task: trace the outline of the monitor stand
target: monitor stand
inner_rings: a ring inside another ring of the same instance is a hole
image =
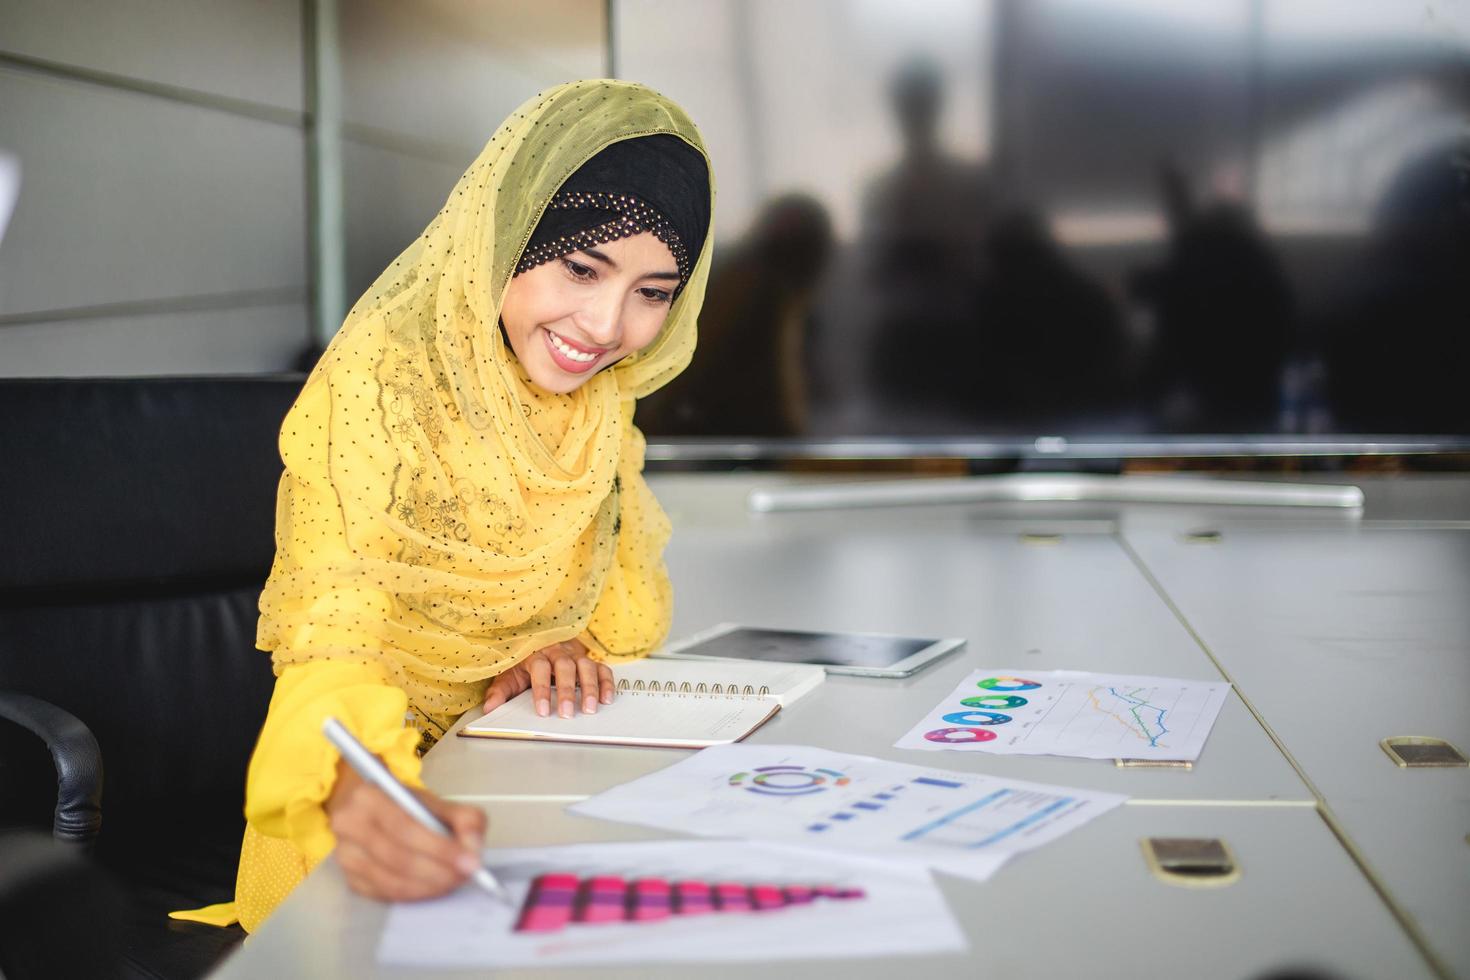
[[[1365,496],[1357,486],[1235,481],[1193,477],[1127,475],[1027,474],[935,479],[917,478],[815,486],[788,486],[753,490],[747,502],[750,511],[767,512],[860,507],[1008,502],[1078,502],[1315,507],[1361,510]]]

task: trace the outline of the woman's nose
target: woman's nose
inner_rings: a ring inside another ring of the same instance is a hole
[[[617,345],[620,333],[621,302],[614,291],[599,291],[600,295],[591,298],[577,316],[577,324],[590,342],[602,347],[612,347]]]

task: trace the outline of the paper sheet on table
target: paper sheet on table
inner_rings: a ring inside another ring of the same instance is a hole
[[[917,725],[895,743],[895,748],[974,751],[998,754],[1044,754],[1101,759],[1196,760],[1230,690],[1230,683],[1189,681],[1157,677],[1080,672],[998,669],[975,671]]]
[[[873,858],[918,863],[959,876],[985,881],[1012,855],[1049,842],[1126,800],[1122,795],[941,770],[803,746],[737,744],[708,748],[663,770],[626,783],[567,808],[574,813],[702,835],[767,840]]]
[[[378,949],[379,961],[392,965],[451,968],[656,962],[708,962],[852,958],[879,955],[918,955],[965,950],[966,941],[929,874],[921,868],[841,859],[833,856],[745,842],[715,841],[674,841],[576,845],[487,851],[487,862],[515,898],[515,906],[503,904],[470,885],[443,899],[392,907]],[[863,898],[739,914],[714,914],[644,923],[573,924],[552,934],[514,933],[517,910],[535,876],[559,871],[579,874],[811,885],[821,883],[862,888]]]

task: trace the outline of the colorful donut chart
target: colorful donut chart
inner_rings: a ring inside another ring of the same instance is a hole
[[[822,768],[808,768],[795,765],[778,765],[757,768],[751,772],[734,773],[729,779],[727,785],[745,788],[749,791],[768,795],[791,796],[820,792],[831,786],[842,786],[850,782],[850,778],[838,771]]]
[[[1015,691],[1032,690],[1042,687],[1040,683],[1022,678],[1002,676],[984,679],[977,682],[977,686],[985,690],[1000,691]]]
[[[929,741],[942,743],[959,744],[988,741],[997,738],[996,732],[985,729],[968,727],[952,727],[931,731],[925,734],[924,738]]]
[[[1004,709],[1015,708],[1028,704],[1028,699],[1014,695],[996,694],[973,696],[962,699],[960,703],[965,706],[969,707],[991,709]]]
[[[952,724],[961,726],[986,725],[998,725],[1007,723],[1013,720],[1011,716],[999,712],[980,710],[965,711],[949,713],[942,716],[943,720]]]

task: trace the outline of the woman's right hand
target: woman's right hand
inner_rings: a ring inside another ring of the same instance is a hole
[[[324,805],[336,842],[336,856],[353,890],[368,897],[388,901],[414,901],[443,895],[462,885],[478,868],[487,821],[484,812],[475,807],[448,803],[424,790],[410,790],[451,829],[452,837],[441,836],[419,824],[381,790],[361,778],[350,766],[339,760],[335,787]]]

